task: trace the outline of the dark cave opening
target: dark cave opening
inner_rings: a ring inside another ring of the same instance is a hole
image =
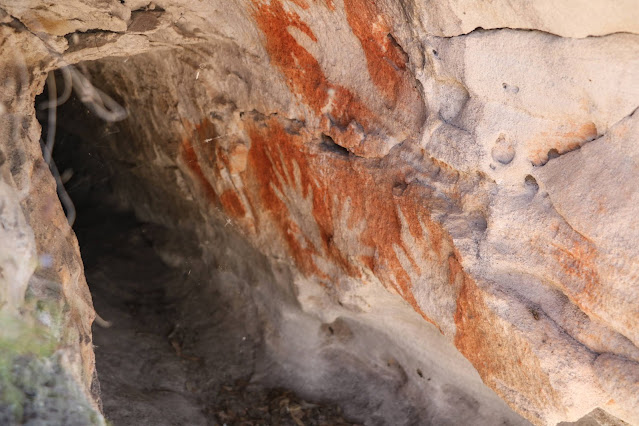
[[[74,94],[56,109],[55,142],[53,146],[51,169],[58,180],[60,200],[67,216],[73,219],[73,228],[80,246],[86,276],[98,317],[92,328],[100,395],[104,416],[115,424],[147,424],[160,425],[191,424],[266,424],[298,425],[304,418],[304,424],[349,424],[336,405],[310,404],[286,389],[263,387],[250,382],[262,344],[259,320],[246,289],[228,289],[212,278],[207,265],[201,261],[201,254],[195,238],[179,238],[169,227],[140,219],[122,199],[118,191],[139,165],[113,155],[112,140],[121,132],[118,124],[103,121]],[[42,144],[46,154],[46,143],[49,132],[49,110],[38,106],[48,103],[48,86],[36,99],[37,117],[42,127]],[[178,252],[193,259],[186,264],[170,264],[170,253]],[[61,76],[56,73],[58,89],[65,86]],[[144,185],[131,181],[129,185],[143,191]],[[67,193],[72,203],[65,199]]]

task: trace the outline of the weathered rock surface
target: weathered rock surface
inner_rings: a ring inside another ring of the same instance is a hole
[[[320,0],[103,2],[85,0],[39,8],[40,2],[0,1],[1,151],[3,222],[8,242],[0,250],[0,266],[16,277],[0,276],[1,311],[29,321],[25,291],[37,300],[66,305],[54,323],[39,320],[59,342],[55,353],[71,358],[67,366],[88,399],[94,369],[89,326],[94,316],[75,239],[55,198],[55,185],[41,156],[34,101],[49,71],[72,63],[128,110],[130,118],[114,124],[61,119],[106,158],[116,177],[117,194],[143,218],[199,236],[204,264],[224,266],[230,275],[255,282],[254,299],[264,327],[265,351],[256,378],[288,384],[308,396],[349,401],[351,412],[374,423],[526,423],[505,408],[479,379],[534,425],[575,421],[598,408],[629,423],[639,424],[639,253],[638,208],[639,7],[635,1],[605,2],[498,2]],[[243,253],[255,262],[264,279],[245,275]],[[352,398],[371,384],[360,401]],[[59,287],[54,293],[46,290],[52,281]],[[612,417],[591,414],[587,421]]]

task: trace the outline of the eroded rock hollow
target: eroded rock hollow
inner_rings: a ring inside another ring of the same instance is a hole
[[[104,424],[106,418],[125,424],[303,423],[545,425],[579,421],[583,424],[639,424],[639,35],[639,5],[635,1],[479,2],[396,0],[259,0],[211,1],[177,0],[73,0],[52,4],[36,0],[0,0],[0,424]],[[251,394],[238,409],[235,392]]]

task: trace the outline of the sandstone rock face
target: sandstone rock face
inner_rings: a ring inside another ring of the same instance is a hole
[[[630,0],[611,3],[602,1],[586,2],[571,0],[557,4],[548,0],[533,2],[518,1],[493,1],[488,3],[480,1],[444,1],[432,3],[414,2],[413,9],[427,33],[439,36],[450,37],[468,33],[479,27],[486,29],[511,28],[536,30],[567,37],[603,36],[620,32],[637,33],[639,17],[635,2]]]
[[[0,275],[2,312],[22,310],[27,286],[38,300],[55,300],[42,283],[59,282],[58,301],[69,306],[58,318],[58,352],[70,358],[67,367],[88,398],[94,370],[90,334],[93,313],[76,242],[55,199],[55,186],[40,153],[33,97],[42,90],[47,71],[72,64],[128,110],[129,119],[77,130],[112,163],[120,198],[144,218],[200,235],[205,262],[215,263],[226,251],[210,242],[216,234],[237,233],[267,260],[260,266],[279,291],[267,292],[256,284],[254,297],[267,326],[265,359],[259,374],[276,376],[309,395],[350,399],[358,387],[338,377],[345,371],[357,372],[360,383],[374,383],[382,395],[402,394],[407,405],[379,402],[369,421],[399,424],[423,423],[526,424],[507,410],[477,378],[534,425],[574,421],[599,408],[588,420],[605,417],[602,410],[627,422],[639,424],[639,278],[638,183],[639,6],[634,1],[606,2],[499,2],[319,0],[103,2],[86,0],[45,8],[31,2],[0,1],[2,98],[1,197],[6,206],[0,213],[9,242],[0,249],[0,266],[16,279]],[[35,270],[35,259],[44,254],[51,263]]]

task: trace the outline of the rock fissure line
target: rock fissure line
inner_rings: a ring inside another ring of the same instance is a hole
[[[479,26],[468,32],[449,36],[443,36],[435,34],[428,34],[428,36],[440,39],[450,39],[461,38],[478,34],[493,32],[506,31],[533,32],[559,38],[577,40],[593,39],[625,34],[635,36],[639,36],[639,33],[620,31],[597,35],[589,35],[581,37],[574,37],[557,34],[552,32],[535,28],[502,27],[496,28],[484,28]]]

